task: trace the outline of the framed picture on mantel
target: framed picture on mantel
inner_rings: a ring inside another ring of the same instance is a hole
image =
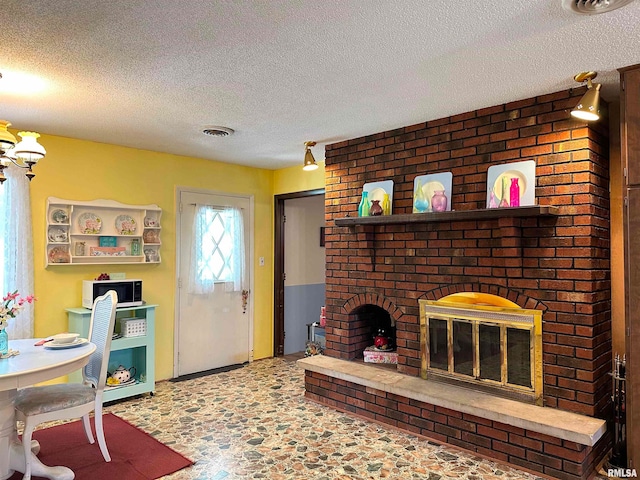
[[[387,181],[382,181],[366,183],[363,186],[363,192],[368,192],[368,198],[371,203],[378,201],[380,206],[383,207],[383,215],[389,215],[392,213],[393,199],[393,188],[394,184],[393,180],[385,180]],[[388,201],[388,204],[385,203],[385,196]]]
[[[413,213],[440,212],[451,211],[452,172],[442,172],[440,173],[416,176],[414,180]]]
[[[507,164],[491,166],[487,172],[487,189],[486,208],[501,208],[525,206],[531,206],[535,205],[535,170],[536,166],[534,160],[516,162]]]

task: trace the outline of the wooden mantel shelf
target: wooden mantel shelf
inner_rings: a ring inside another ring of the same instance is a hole
[[[377,225],[441,222],[491,219],[517,217],[557,216],[559,211],[557,207],[551,206],[525,206],[514,208],[501,208],[423,213],[390,215],[386,216],[348,217],[335,219],[335,225],[340,226]]]

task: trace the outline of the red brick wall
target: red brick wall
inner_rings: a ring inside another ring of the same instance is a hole
[[[607,415],[610,392],[611,344],[609,238],[608,145],[606,121],[589,124],[572,120],[569,113],[584,89],[554,93],[366,136],[326,146],[326,259],[327,355],[351,360],[360,354],[352,337],[353,309],[368,302],[387,309],[396,322],[400,373],[419,375],[419,298],[437,298],[460,290],[486,291],[510,298],[523,307],[543,309],[544,405],[600,417]],[[356,215],[363,183],[390,179],[394,181],[393,214],[412,213],[413,180],[417,175],[453,171],[452,208],[459,211],[485,208],[487,169],[493,165],[532,159],[536,161],[536,196],[538,204],[559,207],[560,216],[380,226],[335,227],[333,219]]]
[[[306,397],[329,406],[347,411],[421,435],[524,468],[558,478],[574,480],[588,478],[597,466],[596,462],[604,455],[609,442],[601,441],[593,448],[565,440],[444,408],[316,373],[306,371]]]

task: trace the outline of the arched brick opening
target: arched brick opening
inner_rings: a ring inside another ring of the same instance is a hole
[[[374,305],[379,307],[388,312],[394,325],[400,320],[403,314],[401,310],[390,300],[380,295],[372,293],[365,294],[357,294],[350,298],[342,307],[343,313],[349,315],[358,308],[367,305]]]
[[[331,350],[330,354],[349,360],[362,359],[365,348],[373,345],[374,338],[380,328],[384,329],[394,347],[396,342],[396,326],[403,316],[403,312],[390,300],[381,295],[369,293],[354,295],[343,304],[339,315],[347,321],[340,323],[340,327],[333,329],[331,337],[332,341],[330,345]]]
[[[449,295],[454,294],[467,292],[486,293],[499,296],[507,299],[517,304],[522,308],[540,310],[544,313],[547,309],[546,305],[540,301],[520,292],[497,285],[492,285],[472,283],[463,283],[444,286],[433,289],[420,296],[419,299],[434,300],[438,300]]]

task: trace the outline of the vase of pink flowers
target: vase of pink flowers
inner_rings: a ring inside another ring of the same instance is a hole
[[[8,293],[4,296],[0,305],[0,355],[7,355],[9,351],[8,344],[8,336],[6,330],[9,320],[16,317],[21,310],[28,304],[32,303],[37,299],[32,295],[21,297],[17,290],[12,293]]]

